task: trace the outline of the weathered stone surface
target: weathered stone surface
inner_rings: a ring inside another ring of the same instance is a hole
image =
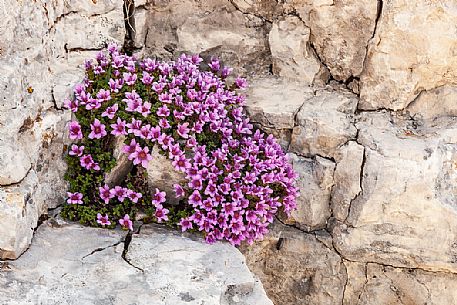
[[[252,80],[247,93],[246,110],[251,120],[258,123],[266,127],[272,127],[276,129],[292,129],[295,124],[295,116],[306,99],[311,97],[313,93],[312,89],[295,82],[290,82],[281,78],[270,77],[266,78],[261,78]]]
[[[261,74],[268,73],[271,57],[266,37],[269,31],[269,25],[262,19],[253,15],[246,15],[239,11],[228,0],[213,0],[204,2],[175,0],[171,1],[157,1],[150,4],[147,27],[148,31],[145,54],[168,59],[182,52],[199,53],[208,59],[213,56],[217,56],[225,63],[235,68],[235,73],[250,73]]]
[[[355,127],[352,123],[352,117],[355,111],[357,104],[357,100],[356,96],[348,92],[340,92],[327,89],[317,91],[315,96],[307,99],[296,116],[296,126],[293,131],[290,148],[291,151],[300,155],[311,156],[316,154],[327,157],[334,157],[338,148],[343,145],[349,140],[355,138],[357,131]]]
[[[367,275],[366,277],[367,269],[367,264],[364,263],[352,262],[344,260],[344,264],[346,269],[347,275],[347,281],[345,286],[344,293],[343,305],[350,305],[357,304],[358,300],[367,281]]]
[[[183,295],[192,300],[193,305],[202,303],[229,305],[233,304],[248,305],[264,305],[273,304],[267,298],[261,284],[252,275],[246,265],[244,257],[238,250],[227,243],[218,243],[214,245],[205,244],[202,239],[184,237],[175,232],[153,226],[143,226],[139,235],[134,235],[127,254],[126,259],[133,265],[143,270],[146,275],[146,279],[151,297],[161,300],[166,300],[168,304],[177,304],[184,303]],[[170,273],[170,267],[175,271]]]
[[[298,17],[290,16],[278,21],[274,23],[268,36],[273,62],[273,73],[277,75],[301,82],[301,83],[311,85],[321,68],[321,65],[312,50],[308,45],[310,30]]]
[[[402,305],[413,304],[428,304],[432,305],[453,304],[457,303],[457,277],[455,274],[443,273],[434,273],[411,269],[400,269],[372,264],[368,264],[365,282],[362,290],[360,290],[358,299],[352,299],[352,302],[356,302],[361,305],[373,305],[396,304]],[[356,304],[350,302],[346,304]]]
[[[364,154],[364,147],[358,144],[354,141],[350,141],[342,147],[335,156],[336,168],[333,176],[335,185],[332,189],[331,199],[332,198],[331,204],[332,214],[338,220],[343,221],[348,217],[348,210],[352,201],[360,194],[361,190],[361,182],[360,184]]]
[[[443,86],[429,91],[423,91],[413,102],[409,104],[406,110],[410,115],[417,119],[433,120],[441,117],[452,116],[457,116],[457,87],[453,86]]]
[[[270,233],[262,241],[241,249],[247,259],[248,266],[261,280],[268,295],[275,304],[295,304],[326,305],[341,304],[343,297],[343,288],[346,281],[346,272],[341,258],[313,235],[275,223]]]
[[[31,167],[30,157],[22,150],[12,143],[13,141],[5,139],[0,139],[0,144],[1,148],[0,153],[0,168],[2,169],[0,173],[0,185],[6,185],[16,183],[24,178]]]
[[[286,10],[291,11],[295,11],[311,30],[311,35],[310,39],[320,58],[329,69],[333,77],[338,80],[346,80],[353,76],[358,76],[362,71],[368,43],[373,34],[377,12],[377,7],[378,1],[370,0],[353,0],[337,1],[327,0],[311,1],[291,0],[286,6]]]
[[[365,109],[376,109],[385,108],[398,110],[404,108],[417,97],[422,90],[429,90],[444,85],[456,83],[457,69],[457,58],[455,54],[457,43],[453,27],[448,26],[457,22],[457,11],[455,1],[450,0],[442,1],[420,1],[414,2],[403,0],[383,1],[382,13],[374,39],[370,43],[367,56],[365,69],[361,76],[361,102],[358,108]]]
[[[299,175],[297,182],[300,191],[300,195],[297,200],[297,210],[293,211],[289,217],[285,216],[281,217],[282,221],[307,231],[325,228],[327,220],[331,216],[330,205],[331,192],[334,183],[333,174],[334,176],[335,163],[327,159],[318,156],[314,159],[309,159],[300,157],[291,153],[288,155],[294,169]]]
[[[445,125],[416,127],[411,122],[393,118],[386,114],[371,114],[364,117],[359,124],[359,141],[365,148],[366,160],[363,167],[362,193],[352,203],[347,223],[336,226],[333,233],[335,246],[344,257],[350,260],[382,263],[400,267],[419,268],[436,271],[457,271],[456,261],[457,219],[456,201],[457,189],[455,182],[457,175],[455,163],[457,159],[457,122],[451,120]]]
[[[132,303],[139,304],[184,304],[257,305],[272,305],[271,301],[267,298],[260,282],[254,278],[245,264],[244,258],[237,249],[226,244],[207,245],[200,239],[193,240],[160,228],[144,226],[141,234],[134,235],[126,256],[122,257],[124,250],[124,232],[83,227],[77,225],[61,224],[53,228],[47,221],[38,230],[30,249],[20,259],[2,266],[0,276],[0,303],[5,304],[73,304],[95,304],[109,302],[116,304]]]
[[[173,185],[178,184],[185,182],[185,174],[182,173],[175,170],[172,164],[172,161],[158,152],[158,148],[154,147],[151,153],[153,159],[149,162],[147,170],[147,174],[148,184],[152,190],[158,189],[166,192],[167,202],[171,204],[178,204],[179,200],[176,196]]]
[[[46,212],[48,207],[53,208],[63,203],[67,186],[62,177],[66,168],[64,160],[64,146],[70,143],[66,136],[66,124],[70,118],[70,112],[61,111],[64,96],[68,97],[75,83],[81,81],[83,74],[80,67],[86,57],[94,55],[91,51],[105,47],[108,41],[123,42],[124,34],[123,0],[73,1],[14,1],[6,0],[0,3],[0,64],[2,71],[0,78],[0,155],[0,186],[6,186],[3,191],[12,195],[1,201],[1,205],[9,204],[7,215],[0,220],[12,225],[4,225],[5,231],[0,234],[0,251],[8,251],[8,258],[15,258],[27,248],[40,215]]]
[[[35,171],[31,171],[21,183],[14,186],[6,187],[0,187],[0,259],[14,259],[20,256],[26,250],[30,243],[33,235],[33,231],[36,226],[39,217],[43,211],[43,206],[39,203],[34,201],[32,198],[36,190],[37,178]]]

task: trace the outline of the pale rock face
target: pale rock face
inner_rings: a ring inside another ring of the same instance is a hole
[[[348,217],[348,210],[352,201],[359,195],[362,190],[360,183],[360,174],[362,169],[364,154],[364,147],[358,144],[354,141],[350,141],[342,147],[337,153],[335,157],[336,163],[336,168],[333,176],[335,185],[332,189],[331,199],[332,198],[331,206],[333,217],[343,222]]]
[[[280,217],[284,223],[290,224],[307,231],[326,228],[327,219],[331,216],[330,205],[331,191],[334,183],[333,179],[335,164],[331,161],[318,156],[314,159],[308,159],[300,157],[294,154],[288,154],[291,163],[294,169],[299,175],[297,181],[297,185],[300,191],[300,195],[297,200],[297,210],[292,211],[290,217]]]
[[[0,153],[0,168],[2,169],[0,173],[0,185],[7,185],[16,183],[22,180],[28,172],[31,167],[30,159],[26,153],[18,148],[14,143],[14,141],[7,139],[0,139],[1,150]]]
[[[122,0],[74,1],[56,1],[43,3],[31,1],[14,1],[6,0],[0,3],[0,64],[2,71],[0,78],[0,165],[0,186],[5,193],[16,194],[10,199],[2,199],[1,205],[8,204],[8,214],[1,220],[13,224],[17,229],[5,225],[10,231],[0,234],[0,252],[7,253],[7,258],[16,258],[27,248],[40,215],[47,212],[47,208],[53,208],[64,203],[65,193],[67,187],[63,177],[66,167],[64,159],[64,147],[69,144],[66,134],[66,125],[70,118],[70,112],[61,111],[64,97],[70,97],[74,84],[81,81],[83,76],[81,65],[86,57],[93,57],[94,50],[103,48],[110,41],[121,43],[125,36]]]
[[[282,77],[298,81],[301,83],[311,85],[321,68],[321,65],[308,45],[310,30],[298,17],[291,16],[274,23],[269,34],[268,38],[273,61],[273,73]]]
[[[36,304],[96,304],[108,301],[117,304],[131,303],[140,304],[188,304],[233,305],[274,305],[266,296],[261,284],[250,272],[241,253],[229,244],[219,243],[212,245],[205,244],[201,239],[191,238],[153,226],[143,226],[141,234],[134,234],[124,260],[124,232],[91,228],[54,222],[54,227],[47,221],[38,229],[31,247],[21,258],[14,262],[10,262],[0,276],[0,302],[11,304],[31,303]]]
[[[165,191],[166,193],[167,202],[171,204],[178,204],[179,200],[175,195],[173,184],[182,184],[187,181],[184,174],[175,170],[170,159],[166,156],[161,155],[158,151],[158,149],[155,145],[151,152],[151,155],[153,159],[149,162],[147,170],[147,174],[148,184],[150,186],[151,190],[155,190],[156,187],[161,191]]]
[[[310,156],[317,154],[326,157],[335,157],[337,149],[351,139],[355,138],[357,131],[352,122],[353,115],[357,106],[357,100],[356,96],[348,92],[341,92],[328,89],[317,91],[315,96],[307,99],[296,116],[296,126],[293,130],[290,148],[291,152],[301,155]]]
[[[422,271],[423,270],[400,269],[372,264],[368,264],[367,267],[366,279],[361,279],[364,283],[359,292],[358,304],[363,305],[405,304],[428,304],[432,305],[447,304],[455,304],[457,301],[457,277],[455,274],[445,273],[440,274]]]
[[[430,90],[437,87],[456,83],[457,69],[457,59],[455,55],[457,44],[453,27],[448,25],[457,23],[457,3],[451,0],[441,1],[416,1],[396,0],[394,1],[384,1],[382,13],[374,39],[370,43],[367,56],[365,69],[361,76],[361,102],[358,108],[365,109],[377,109],[384,108],[397,110],[403,109],[410,103],[424,90]]]
[[[415,118],[429,120],[437,119],[437,118],[449,116],[457,116],[457,87],[453,86],[444,86],[428,91],[424,91],[405,109],[409,114]]]
[[[304,102],[306,98],[310,98],[313,94],[312,89],[297,82],[290,82],[283,79],[272,77],[265,78],[253,79],[250,83],[248,91],[246,94],[246,109],[251,121],[261,124],[263,126],[278,129],[292,129],[295,124],[295,116]]]
[[[457,266],[455,261],[457,232],[457,218],[456,201],[457,195],[455,162],[457,155],[457,123],[451,120],[445,128],[424,126],[415,129],[410,127],[410,122],[395,121],[386,114],[372,114],[363,118],[359,124],[359,141],[365,148],[366,161],[363,166],[362,192],[352,203],[346,224],[341,224],[335,227],[333,233],[335,246],[346,259],[364,262],[377,262],[399,267],[418,268],[435,271],[457,272]]]
[[[329,68],[330,72],[335,79],[344,81],[353,76],[358,76],[363,70],[364,61],[366,53],[366,47],[373,34],[377,13],[377,1],[371,0],[319,1],[311,0],[307,1],[295,0],[290,0],[286,5],[286,11],[296,11],[300,17],[311,30],[310,40],[323,63]]]
[[[341,304],[343,297],[343,288],[346,281],[346,272],[341,259],[334,251],[327,248],[326,243],[319,240],[312,234],[307,234],[275,222],[270,232],[263,241],[256,242],[251,246],[246,246],[241,249],[247,258],[247,265],[261,280],[269,296],[275,304],[315,304],[326,305]]]
[[[36,226],[39,217],[44,210],[41,204],[33,200],[33,196],[36,191],[36,186],[38,179],[34,170],[18,185],[6,187],[0,187],[0,259],[14,259],[20,256],[28,247],[32,239],[33,231]]]
[[[145,54],[149,56],[156,56],[160,58],[171,59],[182,52],[193,53],[199,53],[207,60],[214,56],[219,58],[225,63],[235,68],[234,74],[247,73],[263,74],[268,72],[271,57],[266,39],[270,26],[262,19],[253,15],[245,15],[234,7],[229,1],[221,0],[214,0],[202,2],[174,0],[172,1],[159,1],[151,3],[148,15],[148,34],[146,40]]]

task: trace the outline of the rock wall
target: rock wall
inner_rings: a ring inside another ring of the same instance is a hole
[[[300,175],[301,196],[298,210],[289,218],[280,215],[271,233],[264,241],[243,249],[249,266],[260,278],[274,304],[380,304],[456,304],[457,244],[457,134],[456,40],[453,27],[457,17],[457,4],[451,0],[430,1],[378,0],[255,0],[136,0],[127,11],[125,25],[122,1],[96,0],[23,2],[14,0],[2,0],[0,12],[12,9],[2,20],[0,61],[5,72],[1,74],[0,151],[0,203],[0,253],[3,258],[16,257],[27,247],[40,214],[62,202],[64,194],[62,152],[63,126],[68,118],[60,109],[62,98],[81,74],[77,68],[83,59],[109,41],[117,41],[132,47],[139,56],[155,56],[165,60],[183,52],[199,52],[205,57],[217,56],[250,79],[247,111],[258,126],[278,137]]]

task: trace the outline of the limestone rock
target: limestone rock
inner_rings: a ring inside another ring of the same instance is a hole
[[[330,205],[331,191],[334,183],[333,179],[335,164],[331,161],[318,156],[314,159],[308,159],[300,157],[294,154],[288,154],[291,163],[294,169],[299,175],[297,182],[300,191],[300,195],[297,200],[297,209],[291,213],[290,217],[282,216],[283,222],[294,225],[299,228],[307,231],[326,228],[327,219],[331,216]]]
[[[260,16],[270,21],[276,18],[280,15],[283,14],[284,10],[283,4],[281,1],[259,0],[231,0],[230,2],[239,10],[245,14],[248,14],[256,16]]]
[[[273,304],[266,296],[261,283],[255,279],[246,266],[244,258],[236,248],[224,243],[209,245],[200,239],[192,239],[154,226],[144,226],[141,234],[134,234],[124,260],[124,233],[117,231],[83,227],[78,225],[62,224],[57,227],[53,227],[47,222],[38,229],[31,247],[21,258],[6,265],[0,274],[0,304],[23,304],[27,303],[40,304],[95,304],[108,301],[115,304],[127,303],[144,304],[189,304],[232,305],[269,305]]]
[[[235,8],[229,1],[221,0],[213,0],[204,2],[175,0],[171,1],[153,1],[148,8],[148,15],[147,30],[138,30],[142,32],[148,31],[146,42],[145,55],[169,59],[182,52],[193,53],[199,53],[207,60],[214,56],[219,58],[226,64],[235,68],[234,74],[243,73],[264,74],[268,72],[271,61],[271,57],[266,37],[269,31],[269,25],[259,17],[246,15]]]
[[[0,185],[4,185],[13,184],[18,182],[24,178],[31,167],[30,157],[22,150],[13,143],[5,139],[0,139],[0,168],[2,169],[0,173]]]
[[[108,41],[122,42],[125,34],[122,0],[74,1],[14,1],[6,0],[0,3],[0,63],[2,70],[0,77],[0,164],[0,186],[5,194],[0,201],[0,205],[9,207],[0,210],[3,230],[0,234],[1,257],[16,258],[27,248],[40,215],[46,214],[48,208],[54,208],[63,203],[67,186],[63,178],[66,167],[64,159],[65,147],[70,143],[66,136],[66,124],[70,119],[70,112],[62,110],[63,97],[68,97],[75,83],[82,80],[82,72],[80,66],[87,55],[92,56],[94,50],[104,48]]]
[[[367,264],[367,270],[366,279],[358,299],[354,298],[351,301],[361,305],[407,304],[428,304],[432,305],[453,304],[457,303],[457,275],[448,273],[434,273],[411,269],[400,269],[372,264]],[[346,303],[350,305],[355,303]]]
[[[357,104],[357,98],[353,93],[333,91],[327,89],[317,91],[315,96],[307,99],[296,116],[296,122],[298,126],[294,127],[291,141],[290,150],[295,153],[300,155],[311,156],[316,154],[327,157],[334,157],[338,148],[343,145],[349,140],[355,138],[357,131],[355,127],[352,123],[352,117],[355,111]]]
[[[457,58],[454,54],[457,46],[454,29],[448,25],[457,22],[457,7],[455,1],[451,0],[439,1],[420,1],[412,3],[406,0],[397,0],[393,1],[384,1],[381,17],[379,21],[375,37],[371,42],[368,50],[365,69],[361,76],[360,109],[377,109],[384,108],[397,110],[403,109],[419,95],[422,90],[429,90],[444,85],[456,84],[457,71]]]
[[[305,100],[313,95],[311,88],[279,78],[270,77],[257,79],[252,80],[246,95],[247,97],[246,111],[252,121],[259,123],[263,126],[278,129],[292,129],[295,124],[295,115],[303,104]]]
[[[263,241],[257,242],[251,246],[243,247],[241,251],[245,254],[249,268],[260,278],[268,295],[275,304],[295,304],[326,305],[341,304],[343,297],[343,288],[346,281],[346,272],[340,257],[334,251],[330,249],[313,235],[275,223],[270,232]]]
[[[333,217],[343,222],[348,216],[348,210],[352,201],[360,194],[361,190],[360,177],[362,169],[364,154],[364,147],[358,144],[354,141],[350,141],[342,147],[335,156],[336,162],[336,168],[334,174],[334,185],[331,196],[332,200],[331,205]]]
[[[362,192],[352,202],[347,223],[336,226],[333,233],[335,246],[344,257],[350,260],[365,262],[377,262],[398,267],[419,268],[435,271],[445,271],[456,272],[457,266],[455,261],[457,233],[457,218],[456,201],[457,195],[455,162],[457,158],[457,123],[451,119],[446,126],[442,124],[436,127],[425,126],[410,128],[411,122],[393,118],[386,114],[371,114],[363,117],[359,125],[359,141],[365,148],[366,160],[363,167]]]
[[[298,81],[304,84],[312,85],[315,77],[321,68],[321,65],[308,45],[310,30],[298,17],[291,16],[274,23],[268,37],[273,61],[273,73],[277,75]]]
[[[358,76],[362,72],[365,58],[367,45],[373,34],[377,13],[377,7],[378,1],[368,0],[354,0],[336,1],[328,0],[310,1],[290,0],[285,10],[296,11],[301,18],[311,30],[310,40],[323,63],[329,68],[330,72],[335,79],[344,81],[348,79],[352,76]]]
[[[344,265],[346,269],[347,275],[347,282],[345,286],[344,294],[343,305],[350,305],[357,304],[357,302],[367,281],[367,264],[363,263],[354,262],[348,261],[344,261]]]
[[[147,170],[147,174],[148,184],[152,190],[158,189],[166,192],[167,203],[174,204],[178,204],[179,200],[180,199],[176,198],[173,185],[176,184],[181,184],[186,182],[185,174],[181,173],[174,169],[172,165],[172,161],[166,156],[161,155],[158,151],[158,147],[153,147],[151,154],[153,159],[149,162]]]
[[[0,259],[14,259],[20,256],[26,250],[30,243],[33,235],[33,231],[37,224],[39,216],[43,213],[43,206],[38,202],[34,202],[33,197],[36,188],[37,178],[35,171],[31,171],[20,184],[8,187],[0,187]]]
[[[424,91],[405,109],[408,113],[418,119],[433,120],[441,117],[452,116],[457,116],[457,87],[453,86],[444,86],[428,91]]]

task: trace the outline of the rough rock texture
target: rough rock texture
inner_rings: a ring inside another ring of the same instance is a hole
[[[366,53],[366,45],[371,38],[376,24],[378,1],[372,0],[341,0],[337,1],[329,0],[313,0],[309,1],[291,0],[289,9],[296,11],[300,17],[311,30],[311,42],[320,58],[330,71],[333,77],[337,80],[344,81],[348,80],[351,76],[359,76],[363,69],[364,61]]]
[[[456,263],[457,131],[455,32],[457,7],[454,1],[356,0],[209,0],[136,0],[132,11],[124,18],[122,0],[28,1],[2,0],[0,6],[0,167],[0,258],[16,258],[28,247],[40,215],[63,202],[65,187],[62,178],[65,167],[62,156],[65,143],[64,127],[70,116],[61,110],[63,98],[71,94],[71,87],[83,77],[79,65],[109,41],[126,42],[138,56],[155,56],[168,60],[183,52],[200,52],[205,59],[217,56],[251,81],[246,109],[256,126],[278,137],[281,145],[288,150],[300,177],[299,209],[288,220],[282,214],[266,239],[244,250],[248,263],[261,278],[268,293],[276,304],[439,305],[455,304]],[[77,275],[95,279],[100,272],[112,270],[120,277],[114,281],[122,304],[132,302],[123,293],[132,287],[128,282],[140,272],[120,258],[121,244],[90,254]],[[154,252],[160,243],[136,235],[127,256],[132,263],[153,273],[152,263],[168,258]],[[174,183],[168,168],[151,165],[150,186],[165,187]],[[83,302],[111,288],[108,284],[83,296],[80,282],[66,273],[64,288],[71,287]],[[7,286],[24,300],[39,303],[30,281],[22,287],[9,281]],[[100,247],[95,236],[81,245],[90,252],[119,242],[121,236],[102,238]],[[255,281],[249,280],[249,284],[231,288],[219,303],[230,304],[238,299],[229,293],[256,289]],[[199,254],[193,250],[188,253],[176,245],[165,244],[178,251],[166,254],[180,265],[182,256]],[[57,295],[34,279],[39,298]],[[161,281],[150,282],[142,275],[134,294]],[[169,290],[155,290],[158,296],[173,291],[176,279],[169,277]],[[96,256],[106,262],[100,270],[89,264]],[[43,242],[40,251],[52,254],[51,244]],[[191,292],[181,295],[182,299],[199,302]],[[124,264],[114,270],[108,263]],[[224,288],[217,286],[215,290],[220,296]],[[251,300],[239,298],[247,304],[256,304]],[[18,268],[17,277],[26,276]],[[107,295],[102,302],[112,302]],[[127,161],[125,171],[132,166]]]
[[[266,296],[260,282],[254,278],[245,264],[245,260],[239,251],[228,244],[207,245],[200,239],[191,239],[158,227],[143,226],[141,234],[134,234],[130,243],[125,238],[126,233],[115,231],[82,227],[78,225],[59,224],[46,222],[38,230],[31,248],[17,261],[0,264],[0,303],[5,304],[84,304],[96,304],[108,302],[114,304],[167,304],[274,305]]]
[[[327,221],[331,214],[330,207],[331,192],[334,182],[334,175],[335,163],[327,159],[318,156],[314,159],[309,159],[300,157],[291,153],[288,155],[294,169],[299,175],[297,183],[301,194],[297,201],[297,210],[293,211],[289,217],[282,215],[281,220],[286,223],[307,231],[325,228]]]
[[[404,305],[411,304],[455,304],[457,301],[456,287],[457,283],[457,279],[456,275],[450,274],[440,274],[411,269],[400,269],[374,264],[367,264],[365,278],[359,273],[358,283],[354,283],[355,293],[358,295],[357,300],[357,304],[364,305],[373,305],[396,304]],[[345,301],[345,304],[353,304]]]
[[[273,63],[273,74],[299,81],[305,84],[311,85],[319,71],[323,68],[322,65],[315,56],[312,49],[308,46],[310,31],[298,17],[291,16],[274,23],[268,36]]]
[[[457,5],[454,0],[436,1],[419,1],[395,0],[393,1],[383,1],[382,13],[378,23],[376,34],[369,45],[365,69],[361,76],[361,102],[359,107],[363,109],[376,109],[385,108],[398,110],[404,108],[410,103],[424,90],[430,90],[443,85],[456,84],[457,58],[455,54],[457,42],[454,38],[455,34],[452,25],[457,21]]]
[[[295,153],[307,156],[318,155],[334,158],[336,154],[337,149],[351,139],[356,138],[357,130],[351,122],[351,117],[354,113],[357,105],[357,98],[353,93],[334,91],[328,88],[325,90],[318,90],[314,96],[307,99],[297,114],[296,119],[297,126],[294,127],[291,141],[290,150]]]
[[[271,57],[266,36],[269,31],[270,25],[260,18],[253,15],[246,15],[238,10],[227,0],[194,1],[190,0],[173,0],[171,1],[155,1],[150,3],[148,12],[147,33],[145,40],[145,54],[157,56],[161,58],[170,58],[182,52],[200,53],[205,57],[219,56],[224,62],[235,68],[237,72],[253,72],[262,74],[268,72]]]
[[[359,141],[365,148],[365,160],[363,167],[362,193],[351,204],[347,223],[336,226],[333,232],[335,244],[344,257],[354,261],[376,262],[403,267],[421,268],[434,271],[457,271],[457,265],[455,259],[457,234],[455,230],[457,223],[456,197],[457,191],[455,163],[457,156],[457,122],[449,122],[446,128],[425,126],[413,128],[410,121],[391,118],[389,114],[365,115],[358,124],[359,130]]]
[[[108,41],[123,42],[125,33],[122,0],[74,1],[23,1],[5,0],[0,3],[0,64],[2,71],[0,78],[0,166],[0,192],[7,196],[0,196],[0,204],[1,222],[15,224],[16,231],[11,229],[4,234],[0,234],[0,257],[16,258],[27,248],[40,215],[46,212],[47,208],[53,208],[63,203],[65,195],[66,185],[63,180],[65,165],[63,158],[64,144],[68,143],[65,134],[65,125],[70,118],[70,113],[61,111],[63,99],[71,93],[73,85],[82,79],[82,71],[80,67],[85,57],[93,55],[92,51],[103,48]]]
[[[269,234],[262,242],[258,242],[252,246],[243,248],[242,251],[247,258],[247,263],[249,267],[261,280],[268,294],[275,304],[341,304],[343,297],[343,287],[346,280],[346,271],[341,259],[336,253],[312,234],[307,234],[280,224],[276,223]],[[324,240],[331,237],[323,236]]]

